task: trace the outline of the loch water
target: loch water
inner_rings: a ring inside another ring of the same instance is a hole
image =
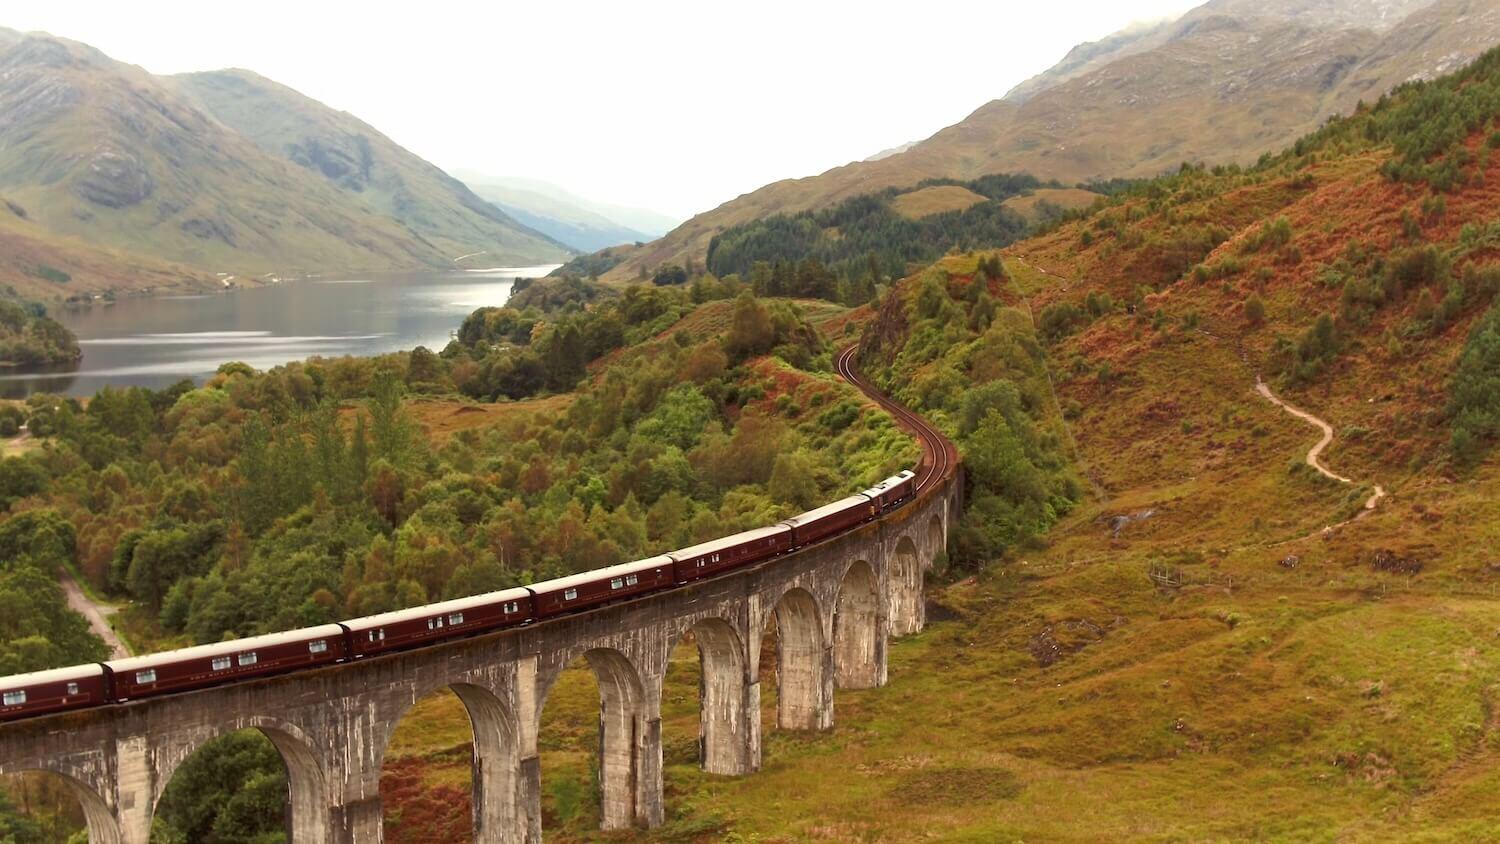
[[[372,355],[422,346],[440,352],[473,309],[505,304],[516,278],[545,276],[554,266],[360,275],[306,279],[205,294],[131,298],[112,303],[54,310],[53,315],[78,336],[84,357],[77,365],[64,371],[16,371],[0,374],[0,398],[20,398],[37,391],[87,397],[105,386],[141,386],[158,389],[188,378],[200,383],[226,362],[241,361],[259,370],[315,356]]]

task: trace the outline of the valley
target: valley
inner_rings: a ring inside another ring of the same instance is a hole
[[[154,74],[63,38],[0,30],[0,333],[8,361],[78,367],[66,373],[0,372],[0,677],[282,633],[322,637],[283,678],[213,673],[259,664],[222,658],[189,692],[88,705],[0,725],[93,731],[102,706],[144,722],[176,701],[276,700],[329,715],[335,763],[279,721],[210,713],[132,757],[140,775],[161,797],[105,816],[155,843],[266,844],[345,822],[346,838],[409,842],[481,840],[524,814],[549,841],[1479,841],[1495,839],[1500,792],[1500,216],[1500,6],[1490,0],[1215,0],[1090,42],[933,137],[813,177],[775,182],[673,227],[653,213],[586,200],[544,181],[438,169],[361,120],[247,70]],[[77,783],[0,757],[0,843],[77,844],[87,821]],[[695,582],[657,555],[772,525],[792,545]],[[906,526],[874,486],[907,468],[918,491],[955,472],[954,499]],[[440,601],[518,592],[515,626],[478,629]],[[834,501],[859,517],[826,540],[789,539],[814,509]],[[408,608],[416,645],[354,663],[354,647],[379,648]],[[119,673],[140,689],[157,683],[154,665]],[[553,619],[536,615],[540,593],[564,596]],[[335,691],[337,677],[372,677],[360,694]],[[331,771],[359,786],[320,792]],[[655,615],[668,589],[682,616]],[[567,606],[595,586],[601,607]]]

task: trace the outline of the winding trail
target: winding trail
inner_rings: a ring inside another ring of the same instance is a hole
[[[114,613],[113,608],[99,606],[90,600],[76,581],[66,570],[59,569],[58,574],[59,582],[65,592],[67,603],[71,609],[81,615],[88,621],[91,631],[101,639],[110,650],[109,659],[118,659],[131,656],[131,653],[108,623],[104,615]]]
[[[1276,395],[1257,372],[1255,387],[1257,393],[1289,414],[1320,430],[1323,436],[1307,453],[1305,458],[1306,464],[1324,476],[1341,483],[1352,485],[1356,482],[1331,470],[1321,460],[1322,453],[1332,442],[1335,436],[1334,428],[1322,419],[1285,401]],[[1325,534],[1363,517],[1374,510],[1388,494],[1382,485],[1374,484],[1372,494],[1353,518],[1328,526],[1317,532]],[[1068,290],[1067,279],[1031,262],[1022,256],[1014,255],[1015,259],[1032,270],[1063,282],[1063,290]],[[1237,355],[1249,367],[1248,355],[1242,346],[1235,344]],[[1197,333],[1219,342],[1228,341],[1198,327]],[[1017,285],[1018,291],[1029,308],[1030,304]]]
[[[1298,418],[1319,429],[1322,433],[1322,439],[1307,452],[1305,459],[1306,464],[1326,477],[1345,484],[1354,484],[1353,480],[1334,472],[1321,462],[1321,455],[1325,448],[1333,441],[1335,434],[1333,427],[1325,421],[1284,401],[1275,394],[1258,374],[1256,380],[1256,391],[1263,397],[1289,414]],[[1374,509],[1387,493],[1381,485],[1375,483],[1372,495],[1365,503],[1361,512],[1352,519],[1327,527],[1325,531],[1333,529],[1361,517]]]

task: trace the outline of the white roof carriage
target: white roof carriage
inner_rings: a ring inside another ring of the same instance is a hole
[[[420,621],[497,603],[527,600],[531,595],[525,588],[514,588],[484,594],[349,620],[343,623],[352,631],[362,632],[367,630],[390,626],[409,621]]]
[[[272,634],[264,635],[109,661],[104,664],[117,673],[126,673],[194,659],[209,659],[220,656],[228,656],[260,650],[281,645],[321,640],[338,641],[343,635],[343,629],[335,623]]]
[[[783,523],[774,526],[756,529],[712,540],[672,552],[668,556],[676,560],[687,560],[718,552],[741,545],[771,538],[788,532],[789,528]]]

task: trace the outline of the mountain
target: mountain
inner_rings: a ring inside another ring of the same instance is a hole
[[[103,247],[82,238],[57,235],[34,222],[25,208],[12,200],[0,197],[0,299],[9,298],[46,302],[69,299],[88,300],[96,296],[118,292],[133,293],[192,292],[243,284],[244,280],[217,277],[204,271]]]
[[[995,172],[1021,172],[1065,182],[1156,175],[1184,162],[1245,163],[1283,146],[1327,120],[1412,78],[1430,78],[1465,64],[1500,39],[1500,0],[1212,0],[1174,21],[1134,27],[1103,40],[1076,48],[1059,64],[906,151],[875,160],[849,164],[812,177],[779,181],[695,216],[662,239],[630,254],[605,279],[627,281],[663,263],[702,259],[714,234],[764,216],[827,207],[850,197],[938,178],[967,180]]]
[[[214,118],[248,138],[262,150],[319,175],[338,188],[357,197],[374,210],[395,219],[451,256],[482,251],[474,260],[489,267],[501,263],[534,263],[561,257],[562,245],[517,221],[473,193],[466,185],[400,146],[355,116],[330,108],[294,90],[246,70],[234,69],[174,76],[169,80]]]
[[[549,197],[557,201],[577,206],[585,210],[606,218],[622,226],[659,237],[681,223],[683,219],[648,209],[605,202],[584,197],[545,180],[523,177],[500,177],[488,176],[471,171],[458,171],[454,174],[468,181],[528,191]]]
[[[159,78],[86,45],[43,34],[6,32],[0,36],[0,193],[27,211],[29,221],[59,238],[80,237],[99,247],[210,270],[257,273],[305,270],[368,270],[451,266],[454,256],[487,250],[500,256],[496,262],[537,263],[563,259],[568,250],[510,220],[431,167],[351,118],[318,120],[334,113],[313,104],[256,135],[300,121],[350,133],[339,140],[368,149],[362,173],[374,179],[394,171],[397,182],[308,179],[307,167],[332,162],[321,154],[347,149],[308,131],[308,166],[272,153],[230,123],[243,114],[225,107],[223,117],[210,113],[212,83]],[[293,92],[265,83],[289,100]],[[213,78],[246,78],[237,71]],[[247,114],[265,102],[246,103]]]
[[[497,206],[508,215],[564,244],[583,252],[591,252],[617,245],[651,240],[671,229],[678,222],[649,211],[612,206],[584,199],[550,183],[530,179],[491,177],[469,171],[460,171],[459,175],[476,194]],[[625,219],[644,224],[645,228],[632,227]]]

